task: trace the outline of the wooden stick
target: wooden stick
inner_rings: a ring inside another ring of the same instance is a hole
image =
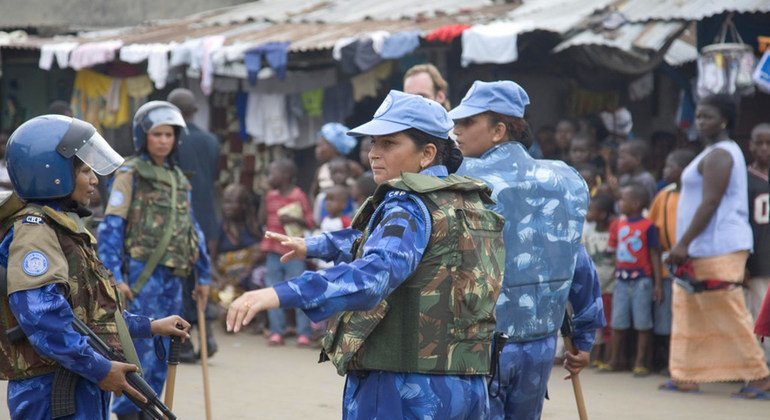
[[[212,416],[211,411],[210,393],[209,386],[207,357],[208,359],[207,347],[205,315],[205,310],[206,302],[202,302],[200,298],[196,299],[197,306],[198,322],[200,345],[200,357],[203,374],[204,396],[206,415],[206,420],[211,420]]]
[[[579,417],[580,420],[587,420],[588,418],[584,399],[582,389],[579,378],[579,374],[571,374],[571,380],[576,401]],[[568,352],[574,355],[578,355],[578,350],[574,346],[571,337],[567,336],[563,337],[565,348]]]

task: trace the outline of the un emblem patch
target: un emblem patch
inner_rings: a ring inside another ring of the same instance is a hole
[[[43,274],[47,272],[49,265],[48,260],[45,254],[39,251],[30,251],[25,256],[22,262],[22,269],[27,275],[35,277]]]

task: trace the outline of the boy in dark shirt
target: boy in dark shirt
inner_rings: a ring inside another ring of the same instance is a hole
[[[768,184],[768,172],[770,168],[770,123],[762,123],[754,127],[749,145],[749,150],[753,160],[748,166],[748,178],[749,220],[752,228],[754,240],[754,252],[750,255],[747,265],[747,274],[744,289],[747,307],[752,315],[756,320],[763,300],[770,284],[770,184]],[[766,360],[770,361],[770,341],[766,340],[762,345],[765,352]]]

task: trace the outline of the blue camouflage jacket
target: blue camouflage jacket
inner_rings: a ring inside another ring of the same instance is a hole
[[[562,162],[533,159],[518,142],[506,142],[490,149],[479,158],[465,158],[457,174],[478,178],[487,183],[493,190],[492,197],[497,203],[489,207],[505,217],[504,237],[506,249],[506,260],[503,284],[497,305],[497,328],[508,335],[511,341],[520,342],[543,338],[556,333],[562,322],[568,297],[576,314],[586,321],[575,320],[575,331],[578,336],[591,336],[589,344],[576,336],[576,345],[582,350],[589,349],[593,340],[593,330],[604,322],[598,285],[592,285],[596,275],[588,272],[576,273],[576,263],[579,252],[581,235],[589,198],[586,184],[576,171]]]

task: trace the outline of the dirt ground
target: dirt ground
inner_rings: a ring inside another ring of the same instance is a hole
[[[339,419],[341,415],[341,398],[344,379],[338,376],[330,363],[318,364],[318,351],[296,348],[294,339],[288,339],[285,347],[268,347],[266,338],[245,332],[237,335],[226,335],[222,330],[216,330],[221,351],[210,360],[209,369],[213,419]],[[702,387],[703,394],[687,395],[658,391],[655,386],[666,378],[655,375],[645,378],[633,378],[630,373],[601,374],[591,370],[580,374],[589,417],[593,419],[733,419],[770,419],[770,401],[747,401],[731,399],[730,394],[738,388],[739,384],[708,384]],[[205,419],[201,365],[179,365],[173,410],[179,419]],[[545,403],[543,419],[577,419],[577,414],[571,383],[562,379],[564,370],[555,366],[549,385],[551,400]],[[0,419],[9,419],[7,409],[0,412]],[[0,392],[5,393],[5,382],[0,382]]]

